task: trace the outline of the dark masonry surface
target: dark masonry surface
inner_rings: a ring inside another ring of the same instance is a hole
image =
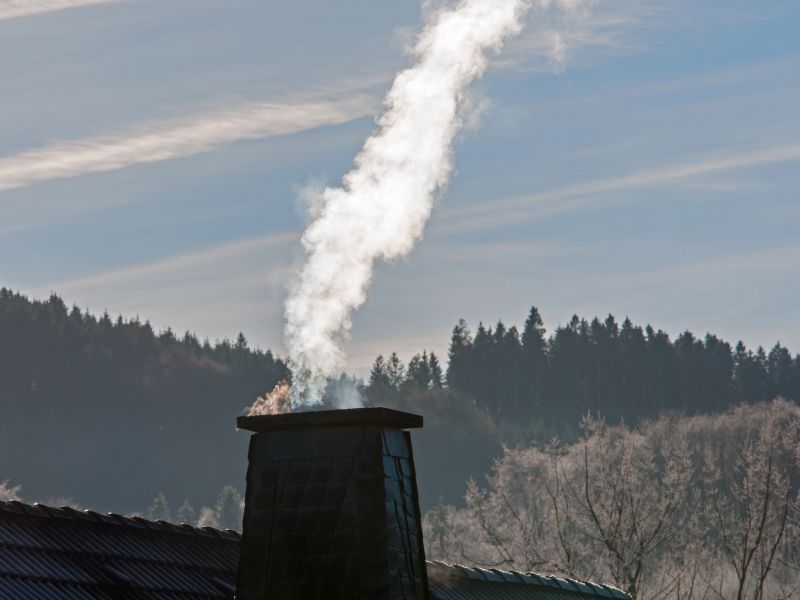
[[[383,408],[368,408],[239,418],[238,427],[255,432],[251,438],[237,592],[239,600],[327,599],[356,600],[360,599],[423,600],[429,596],[414,464],[409,429],[423,426],[421,416]]]

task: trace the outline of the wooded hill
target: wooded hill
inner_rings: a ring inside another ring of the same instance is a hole
[[[576,316],[548,336],[537,308],[532,308],[521,332],[500,322],[492,328],[479,324],[473,335],[463,319],[453,329],[449,351],[449,362],[444,379],[436,355],[426,352],[414,356],[406,368],[395,354],[375,359],[370,378],[368,392],[373,402],[379,403],[413,389],[436,389],[444,386],[472,400],[497,420],[518,423],[538,420],[555,427],[574,424],[589,411],[614,422],[622,418],[631,423],[669,411],[688,414],[716,412],[741,403],[753,404],[777,397],[800,401],[800,355],[794,356],[778,342],[768,353],[763,348],[749,349],[740,341],[734,346],[710,333],[700,339],[687,330],[672,340],[666,332],[636,325],[626,318],[620,325],[613,316],[589,321]]]
[[[244,337],[211,345],[188,334],[178,338],[170,329],[157,334],[147,322],[91,316],[75,307],[69,309],[56,295],[43,302],[33,301],[4,289],[0,291],[0,478],[21,485],[24,498],[41,501],[65,496],[93,508],[121,512],[145,510],[161,490],[176,507],[187,497],[197,506],[213,502],[224,485],[243,482],[248,436],[235,431],[235,418],[243,408],[288,374],[285,364],[270,353],[249,348]]]
[[[145,511],[161,491],[174,509],[187,498],[195,507],[212,504],[227,483],[242,488],[248,436],[235,430],[235,416],[289,374],[286,364],[270,352],[249,348],[244,336],[212,344],[187,333],[179,337],[170,330],[155,332],[146,321],[96,316],[68,306],[57,296],[37,302],[3,288],[0,292],[0,480],[22,485],[24,499],[44,501],[68,497],[91,508],[121,512]],[[420,353],[404,365],[396,355],[377,359],[364,393],[369,402],[423,413],[427,426],[414,434],[423,507],[432,507],[440,498],[459,503],[467,477],[482,478],[506,443],[542,441],[555,432],[568,439],[583,414],[594,410],[614,421],[623,416],[629,424],[664,411],[695,413],[715,411],[742,402],[750,403],[778,396],[800,402],[800,359],[778,344],[770,352],[734,347],[710,334],[701,340],[686,332],[672,341],[666,333],[609,318],[590,322],[577,317],[548,335],[535,308],[521,331],[500,323],[490,329],[480,324],[473,334],[462,321],[454,329],[446,368],[433,353]]]

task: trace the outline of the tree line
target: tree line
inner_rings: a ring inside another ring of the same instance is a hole
[[[693,413],[718,411],[740,402],[757,403],[780,396],[800,402],[800,355],[793,355],[778,342],[768,353],[764,348],[749,349],[740,341],[734,346],[711,333],[700,339],[687,330],[673,340],[665,331],[633,324],[627,317],[620,325],[612,314],[603,320],[596,317],[590,321],[576,316],[547,336],[540,313],[533,306],[521,331],[500,321],[493,327],[480,323],[474,333],[462,319],[452,330],[446,371],[443,378],[437,356],[426,352],[414,356],[406,369],[394,353],[387,360],[380,355],[374,363],[367,390],[370,398],[381,400],[403,390],[445,387],[465,396],[497,418],[518,421],[541,419],[551,422],[574,422],[589,410],[611,419],[639,419],[670,411]]]
[[[100,510],[131,512],[142,509],[161,490],[169,497],[187,498],[198,504],[244,473],[247,437],[235,430],[235,417],[258,396],[289,375],[286,364],[270,352],[251,348],[241,333],[235,340],[202,341],[189,332],[179,336],[169,328],[156,332],[147,321],[99,316],[66,304],[56,294],[43,301],[33,300],[7,289],[0,289],[0,479],[22,484],[26,497],[41,499],[61,495]]]

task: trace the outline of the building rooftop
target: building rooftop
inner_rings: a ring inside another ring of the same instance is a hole
[[[11,501],[0,503],[0,599],[40,598],[49,600],[104,599],[150,599],[157,600],[210,599],[229,600],[234,598],[241,537],[239,533],[122,516]],[[626,595],[616,588],[568,579],[494,569],[489,570],[427,562],[431,596],[436,600],[575,600],[583,598],[627,599]]]

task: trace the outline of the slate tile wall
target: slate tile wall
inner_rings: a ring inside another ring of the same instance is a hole
[[[273,431],[253,434],[250,445],[243,535],[237,592],[240,600],[334,600],[384,599],[389,600],[422,600],[426,597],[427,583],[414,466],[409,433],[400,429],[365,425],[355,426]]]

